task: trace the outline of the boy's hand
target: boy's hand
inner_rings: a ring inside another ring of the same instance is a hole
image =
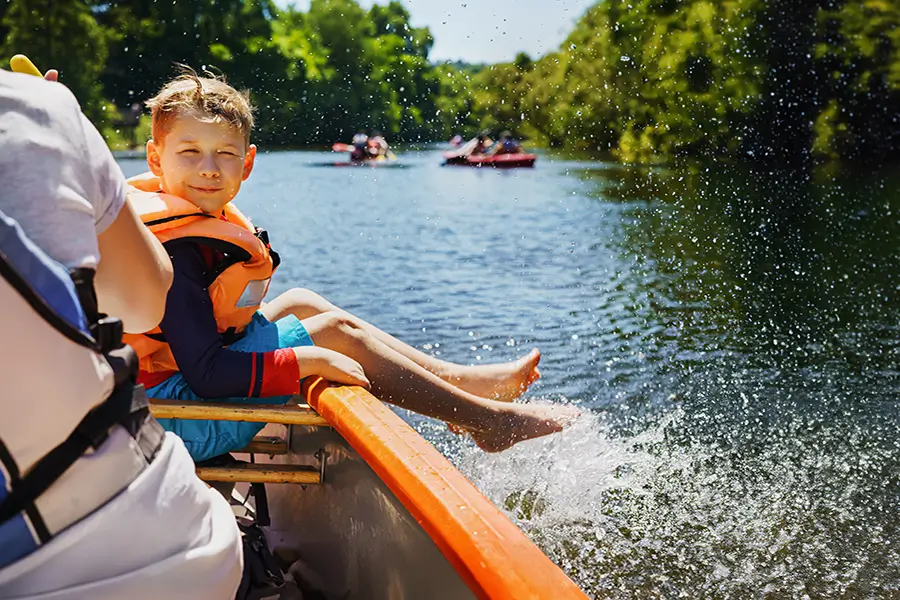
[[[318,375],[332,382],[347,385],[358,385],[368,389],[371,385],[367,378],[361,365],[351,358],[332,350],[318,347],[295,347],[293,350],[297,359],[301,378],[313,375]]]

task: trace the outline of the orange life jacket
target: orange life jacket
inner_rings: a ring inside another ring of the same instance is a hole
[[[208,288],[218,329],[228,343],[238,338],[261,305],[273,273],[280,261],[277,253],[271,250],[266,231],[256,228],[231,202],[225,206],[223,213],[226,220],[204,213],[190,202],[179,197],[159,192],[159,179],[147,173],[130,179],[129,199],[143,222],[163,244],[178,239],[189,239],[224,254],[225,260],[213,267],[213,279]],[[150,373],[164,371],[177,371],[178,367],[159,327],[143,334],[126,334],[124,341],[133,347],[140,359],[140,370]]]

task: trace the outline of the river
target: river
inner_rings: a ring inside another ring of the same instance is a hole
[[[308,151],[262,153],[237,202],[253,220],[270,231],[272,243],[284,259],[270,293],[305,286],[423,350],[459,363],[511,360],[536,346],[542,350],[542,376],[525,400],[576,403],[585,413],[570,430],[487,456],[434,421],[403,413],[593,598],[883,598],[900,596],[900,392],[900,172],[819,168],[810,177],[711,163],[679,168],[637,167],[543,154],[534,169],[502,171],[441,166],[437,148],[402,151],[398,168],[334,168],[331,153]],[[119,160],[128,176],[144,170],[142,159]]]

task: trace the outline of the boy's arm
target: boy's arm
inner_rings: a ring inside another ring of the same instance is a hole
[[[218,332],[205,278],[206,266],[198,247],[190,242],[166,244],[174,269],[174,280],[167,298],[165,315],[160,325],[180,370],[187,383],[196,394],[205,398],[250,397],[265,397],[298,394],[300,373],[295,352],[291,348],[262,353],[233,351],[223,347],[221,336]]]

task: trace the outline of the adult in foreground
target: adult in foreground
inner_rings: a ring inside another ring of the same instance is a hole
[[[241,539],[227,502],[195,477],[194,466],[178,437],[162,433],[146,411],[134,411],[97,435],[96,419],[128,382],[125,354],[100,341],[104,325],[96,323],[99,311],[119,316],[126,331],[140,332],[156,325],[162,316],[172,271],[167,255],[126,202],[124,177],[96,129],[84,118],[73,96],[63,85],[0,70],[0,179],[4,184],[0,199],[0,325],[5,333],[0,349],[3,376],[0,380],[0,598],[211,598],[233,598],[241,576]],[[59,477],[49,475],[39,467],[60,463],[58,449],[78,446],[87,431],[90,444]],[[64,277],[67,269],[81,281],[74,306],[75,287]],[[84,312],[68,320],[58,318],[67,306]],[[85,292],[95,271],[96,302]],[[93,323],[92,337],[80,334],[78,324]],[[61,295],[42,295],[53,283]]]

